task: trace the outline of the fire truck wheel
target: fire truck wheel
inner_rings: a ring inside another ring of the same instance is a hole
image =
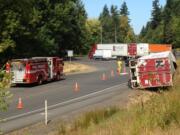
[[[59,81],[60,79],[60,75],[61,74],[57,73],[56,80]]]
[[[43,81],[42,78],[41,74],[38,78],[38,85],[41,85]]]

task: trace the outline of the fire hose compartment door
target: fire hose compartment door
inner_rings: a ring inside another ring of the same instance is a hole
[[[48,58],[48,70],[49,78],[52,79],[53,79],[53,62],[52,58]]]

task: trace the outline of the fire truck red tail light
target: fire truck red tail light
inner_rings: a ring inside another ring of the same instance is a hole
[[[6,72],[9,73],[10,73],[10,65],[7,61],[6,66]]]

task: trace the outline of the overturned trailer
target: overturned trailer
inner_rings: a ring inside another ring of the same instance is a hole
[[[169,51],[166,52],[157,53],[153,53],[146,56],[141,57],[135,60],[131,60],[129,63],[130,69],[130,83],[132,88],[141,88],[139,89],[147,88],[160,87],[164,87],[173,86],[173,76],[177,67],[176,62],[176,60],[173,54]]]

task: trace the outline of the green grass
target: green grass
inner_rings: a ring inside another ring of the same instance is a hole
[[[87,113],[70,124],[70,126],[66,126],[66,124],[61,125],[58,129],[58,135],[96,135],[175,135],[180,133],[180,83],[179,85],[180,79],[180,67],[177,71],[174,81],[175,83],[174,87],[170,88],[166,91],[162,92],[151,97],[151,99],[145,103],[141,102],[138,104],[132,106],[128,109],[119,109],[115,107],[110,108]],[[180,65],[180,59],[177,64]]]
[[[72,132],[77,131],[82,129],[87,130],[90,126],[95,125],[97,125],[102,122],[106,120],[111,117],[118,112],[119,112],[119,108],[115,107],[113,107],[109,108],[100,110],[92,111],[85,114],[84,114],[78,118],[73,122],[72,122],[70,126],[72,128],[68,128],[69,126],[64,123],[59,125],[58,131],[59,135],[71,134],[68,132],[74,131]]]
[[[118,108],[112,107],[113,108],[109,108],[102,110],[95,111],[93,112],[89,112],[84,115],[78,119],[74,122],[75,128],[76,129],[80,128],[87,129],[90,125],[95,124],[96,124],[96,125],[112,116],[114,114],[118,112],[119,110]]]

